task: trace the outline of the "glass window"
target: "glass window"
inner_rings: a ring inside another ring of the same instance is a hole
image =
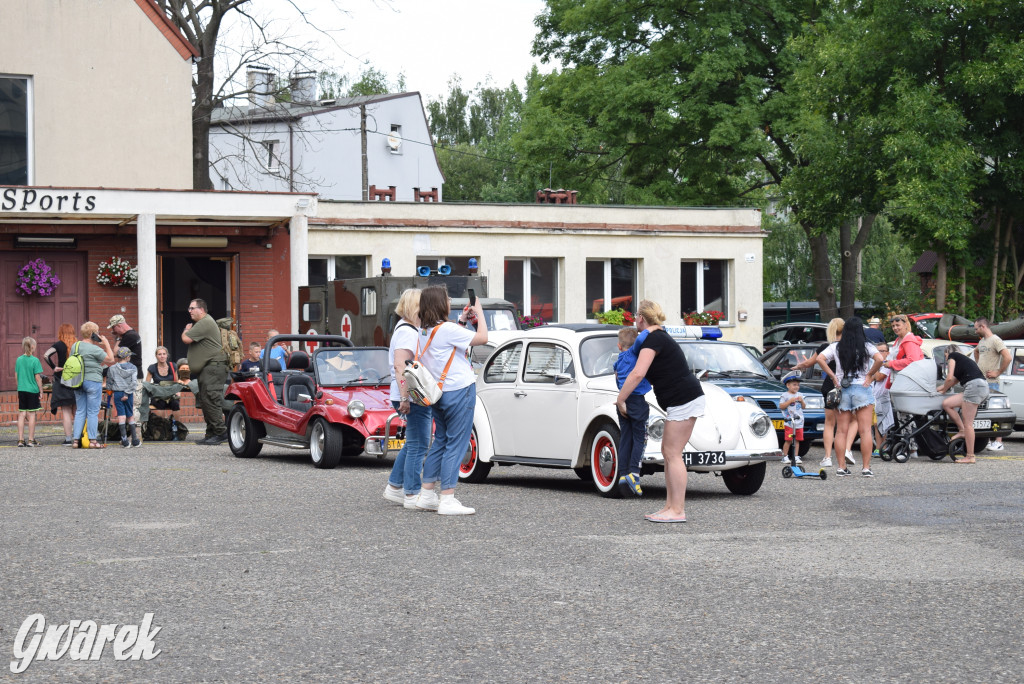
[[[28,116],[29,98],[29,84],[27,78],[0,77],[0,185],[29,185],[29,120]]]
[[[511,258],[505,260],[505,285],[504,298],[513,303],[522,315],[540,316],[547,323],[559,320],[558,303],[558,258]]]
[[[563,373],[571,373],[570,367],[572,363],[572,357],[568,350],[560,346],[547,343],[534,343],[529,346],[523,376],[523,382],[536,383],[555,384],[556,376]]]
[[[484,381],[488,383],[515,382],[518,374],[522,350],[522,343],[516,343],[499,351],[491,358],[484,371]]]
[[[609,259],[605,260],[589,260],[586,266],[586,286],[587,318],[593,319],[596,313],[615,309],[632,310],[637,299],[637,261],[630,259]]]
[[[367,260],[366,256],[360,255],[342,255],[334,257],[334,279],[338,279],[361,278],[366,276],[366,264]]]
[[[302,318],[303,322],[319,322],[322,318],[322,306],[320,302],[307,302],[303,304],[302,311]]]
[[[443,262],[451,268],[451,274],[454,275],[466,276],[471,275],[469,268],[469,261],[472,257],[477,260],[478,268],[480,260],[479,257],[464,256],[462,257],[444,257]]]
[[[726,315],[723,321],[730,318],[728,307],[728,262],[724,260],[696,260],[694,261],[682,261],[680,268],[680,317],[692,312],[709,311],[719,311]]]
[[[619,354],[617,334],[597,337],[589,337],[581,343],[580,350],[581,363],[584,374],[590,377],[594,377],[614,373],[614,364]]]
[[[310,258],[308,261],[308,285],[313,286],[317,286],[326,285],[328,281],[328,258]]]
[[[361,315],[368,316],[372,316],[376,314],[377,302],[375,287],[363,287],[361,290]]]

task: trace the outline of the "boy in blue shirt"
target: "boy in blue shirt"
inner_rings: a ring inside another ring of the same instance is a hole
[[[783,380],[788,392],[781,394],[779,406],[782,411],[784,422],[784,443],[782,449],[784,457],[782,463],[788,466],[791,462],[789,454],[790,446],[796,441],[792,463],[801,464],[802,460],[799,454],[800,450],[800,444],[803,440],[804,414],[805,401],[804,396],[800,391],[800,376],[798,372],[788,374]]]
[[[652,389],[650,383],[644,378],[626,400],[627,414],[618,414],[620,430],[620,441],[618,446],[619,484],[620,489],[629,491],[638,496],[642,496],[642,490],[639,483],[641,472],[641,461],[646,440],[647,423],[649,416],[649,406],[644,395]],[[620,352],[614,365],[617,385],[620,389],[637,362],[637,350],[647,336],[646,330],[638,336],[637,329],[633,327],[625,327],[618,332],[618,347]]]

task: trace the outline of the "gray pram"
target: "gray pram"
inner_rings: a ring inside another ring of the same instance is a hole
[[[889,390],[896,423],[888,431],[879,453],[883,460],[904,463],[909,458],[913,443],[917,443],[919,452],[935,460],[940,460],[948,454],[952,460],[965,453],[964,441],[960,438],[950,443],[949,436],[956,428],[943,409],[941,404],[948,395],[940,394],[935,390],[941,380],[935,360],[923,359],[910,364],[896,375]]]

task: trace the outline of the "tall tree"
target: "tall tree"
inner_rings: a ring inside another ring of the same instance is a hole
[[[157,4],[201,54],[193,69],[193,189],[211,189],[209,150],[210,121],[213,110],[228,100],[249,94],[248,86],[237,83],[239,74],[244,74],[245,66],[263,59],[274,59],[299,64],[320,63],[314,56],[315,47],[307,41],[297,40],[285,34],[275,34],[270,27],[272,21],[254,12],[259,3],[255,0],[156,0]],[[232,46],[236,54],[218,80],[216,64],[220,55],[222,32],[232,19],[238,19],[244,24],[245,44]],[[298,0],[284,0],[274,4],[275,9],[285,8],[295,13],[297,18],[329,38],[329,33],[312,25]],[[314,0],[316,4],[333,6],[342,13],[338,0]]]

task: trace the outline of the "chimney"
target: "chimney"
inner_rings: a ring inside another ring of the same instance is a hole
[[[275,100],[273,95],[275,75],[269,68],[259,65],[252,65],[247,67],[247,88],[249,92],[248,97],[250,106],[264,108],[274,104]]]
[[[290,87],[292,102],[299,104],[311,104],[317,101],[317,91],[316,72],[306,71],[304,72],[297,72],[292,75],[290,79]]]

